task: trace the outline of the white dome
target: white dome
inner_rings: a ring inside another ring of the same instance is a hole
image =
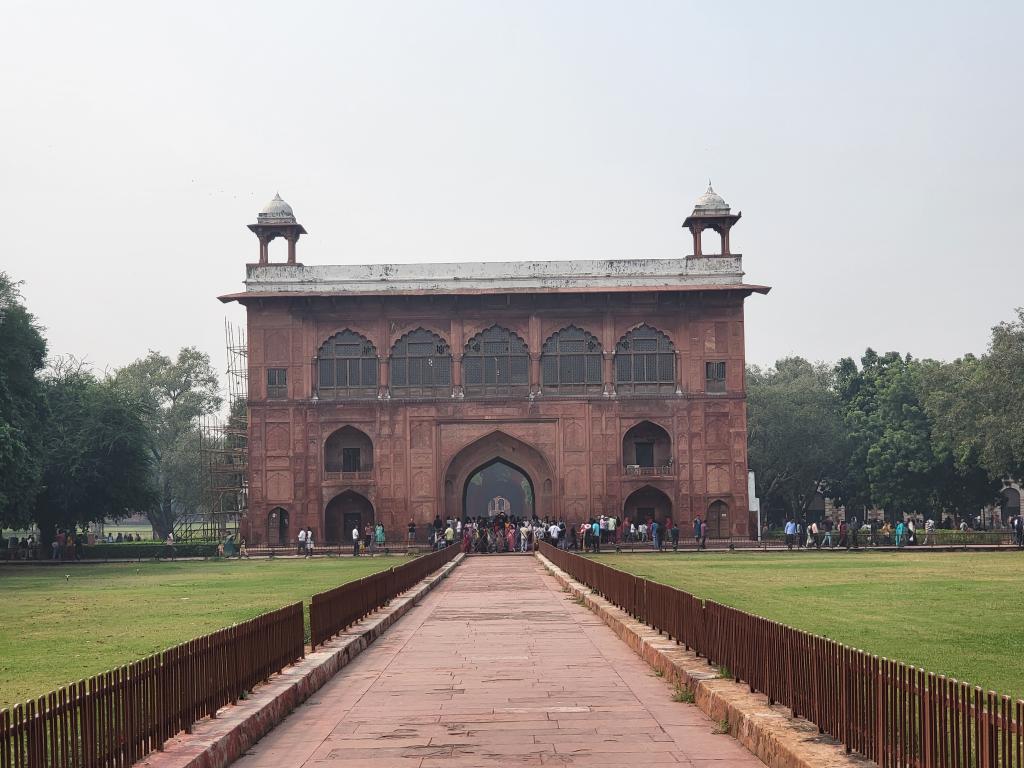
[[[259,223],[297,223],[291,206],[284,201],[279,194],[275,194],[275,196],[262,210],[258,215],[258,219]]]
[[[698,198],[694,207],[694,212],[729,212],[730,207],[719,194],[716,193],[709,182],[706,192]]]

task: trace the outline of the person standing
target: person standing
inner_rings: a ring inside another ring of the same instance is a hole
[[[416,524],[414,519],[410,518],[408,525],[408,541],[410,544],[415,542],[416,530]]]
[[[598,521],[594,520],[591,526],[593,553],[600,553],[601,535],[600,525]]]
[[[309,558],[312,556],[314,547],[314,537],[313,532],[311,528],[306,528],[306,543],[305,558]]]
[[[699,548],[706,551],[706,542],[708,534],[708,524],[706,519],[701,521],[701,535],[700,544]]]
[[[306,546],[306,530],[300,527],[297,537],[297,555],[302,556],[305,554]]]
[[[360,536],[358,526],[354,526],[351,532],[351,536],[353,547],[353,556],[359,556],[360,552]]]
[[[377,548],[380,550],[384,550],[386,543],[386,539],[385,530],[382,522],[378,522],[375,529],[375,535]]]
[[[701,519],[698,515],[693,522],[693,535],[695,543],[695,547],[699,549],[701,536],[701,527],[702,523]]]
[[[792,551],[797,531],[797,527],[795,521],[791,519],[787,519],[784,529],[785,537],[785,542],[788,550]]]
[[[673,522],[670,533],[671,537],[672,548],[674,552],[678,551],[679,537],[680,533],[679,528],[677,522],[673,520]]]
[[[653,519],[650,526],[652,542],[654,551],[660,551],[661,547],[661,527],[655,518]]]
[[[895,544],[897,549],[901,549],[903,545],[903,540],[906,528],[904,522],[900,519],[895,529]]]
[[[934,545],[935,531],[935,524],[934,519],[928,518],[925,523],[925,544],[930,546]]]
[[[445,547],[451,546],[453,544],[455,537],[455,530],[453,525],[449,524],[445,530],[444,535]]]

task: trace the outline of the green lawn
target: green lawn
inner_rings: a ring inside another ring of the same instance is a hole
[[[918,554],[902,553],[824,553],[641,555],[600,555],[602,562],[701,596],[881,655],[1017,697],[1024,697],[1024,667],[1019,660],[1024,633],[1024,556],[1019,553],[940,553]]]
[[[311,594],[407,561],[406,557],[389,557],[294,560],[212,561],[117,563],[62,567],[40,566],[0,566],[0,594],[2,601],[0,628],[0,709],[62,685],[140,658],[161,649],[298,600],[308,603]]]

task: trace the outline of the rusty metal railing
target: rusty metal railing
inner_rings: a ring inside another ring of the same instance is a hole
[[[418,558],[400,566],[383,571],[320,593],[314,594],[310,602],[310,616],[311,646],[315,648],[343,630],[384,605],[390,600],[451,560],[462,550],[454,545]]]
[[[241,698],[249,690],[304,655],[304,627],[301,601],[151,655],[142,660],[58,689],[29,702],[0,711],[0,768],[81,768],[129,766],[154,751],[161,750],[166,741],[204,717],[215,717],[218,709]]]
[[[847,752],[854,751],[885,768],[1024,768],[1024,702],[888,659],[748,613],[610,567],[599,562],[540,543],[539,550],[552,563],[640,621],[663,632],[757,692],[817,725],[820,732],[843,742]]]

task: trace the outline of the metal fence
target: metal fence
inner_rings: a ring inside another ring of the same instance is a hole
[[[394,597],[410,588],[422,579],[454,558],[460,551],[459,546],[449,546],[401,565],[314,595],[311,600],[309,610],[310,618],[311,646],[315,648],[365,616],[383,606]]]
[[[590,559],[540,544],[540,552],[554,564],[636,618],[673,638],[720,668],[736,681],[746,681],[751,692],[757,691],[817,725],[820,731],[842,742],[848,751],[854,751],[886,768],[1024,768],[1024,702],[881,657],[750,614],[615,569]]]
[[[173,647],[139,661],[59,689],[11,709],[0,710],[0,768],[126,768],[162,747],[168,740],[205,717],[215,717],[220,708],[237,702],[246,692],[304,656],[304,605],[299,602]],[[451,547],[314,596],[310,604],[310,623],[314,646],[386,603],[459,554],[459,547]]]
[[[237,700],[257,684],[303,656],[304,625],[301,601],[171,648],[132,663],[51,692],[35,700],[0,711],[0,768],[81,768],[129,766],[154,751],[162,749],[166,741],[204,717],[215,717],[218,709]]]

